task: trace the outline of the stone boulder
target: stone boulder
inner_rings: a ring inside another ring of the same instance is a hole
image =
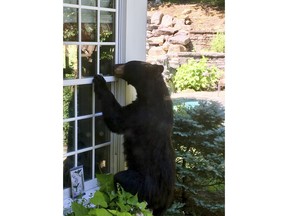
[[[169,15],[164,15],[161,22],[160,27],[172,27],[173,25],[173,17]]]
[[[154,24],[159,25],[161,23],[162,19],[162,17],[165,15],[160,11],[156,11],[158,12],[153,13],[153,15],[152,15],[150,20],[151,24]]]
[[[163,45],[164,41],[164,35],[161,35],[157,37],[151,37],[147,39],[149,40],[147,40],[149,44],[149,45],[153,46],[157,46],[161,45],[159,46]]]
[[[174,36],[169,38],[168,42],[172,43],[173,44],[180,44],[185,46],[186,45],[191,42],[190,37],[187,35],[176,35]]]
[[[172,53],[185,52],[187,51],[187,48],[185,46],[178,44],[172,44],[170,45],[169,46],[168,53]]]
[[[178,33],[178,29],[170,27],[160,27],[156,30],[154,30],[153,34],[154,36],[167,35],[174,35],[177,31]]]
[[[148,55],[151,56],[158,56],[165,55],[166,53],[161,46],[154,46],[150,48],[148,52]]]

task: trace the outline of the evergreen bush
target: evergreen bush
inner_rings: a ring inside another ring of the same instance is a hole
[[[207,216],[224,216],[224,161],[225,151],[224,153],[225,144],[224,107],[215,102],[203,101],[199,101],[199,104],[194,107],[187,107],[183,105],[177,105],[174,114],[174,124],[172,140],[176,151],[176,158],[177,180],[176,185],[175,204],[168,210],[168,215],[184,215]]]

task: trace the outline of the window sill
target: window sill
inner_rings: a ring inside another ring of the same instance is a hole
[[[63,190],[63,215],[65,215],[72,212],[72,210],[71,205],[73,201],[78,200],[75,198],[71,198],[70,193],[70,188]],[[85,193],[82,197],[88,201],[89,201],[97,190],[99,190],[99,188],[97,184],[97,180],[95,179],[87,182],[85,182]]]

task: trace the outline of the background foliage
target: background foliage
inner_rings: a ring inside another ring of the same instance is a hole
[[[176,167],[177,171],[176,194],[175,202],[166,215],[184,215],[207,216],[224,216],[224,160],[225,138],[224,115],[224,107],[215,102],[200,101],[198,105],[194,107],[179,105],[176,106],[174,116],[173,143],[176,150]]]
[[[178,68],[177,67],[176,73],[173,79],[173,84],[175,88],[176,91],[180,91],[188,89],[192,89],[196,91],[206,91],[215,90],[217,85],[217,83],[220,77],[222,72],[215,66],[214,65],[210,67],[207,63],[207,58],[203,57],[198,61],[197,62],[194,58],[189,59],[187,63],[183,64]]]
[[[224,53],[225,51],[225,34],[223,33],[218,32],[214,38],[212,39],[211,44],[211,51],[216,52],[220,52]]]

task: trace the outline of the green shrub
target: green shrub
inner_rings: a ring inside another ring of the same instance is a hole
[[[172,215],[219,216],[224,216],[224,150],[225,146],[224,107],[215,102],[199,101],[199,105],[192,107],[186,107],[183,105],[177,105],[174,114],[174,124],[172,140],[176,151],[176,162],[177,176],[175,198],[175,204],[174,209],[168,211],[168,213],[172,211]],[[179,203],[184,205],[179,205]]]
[[[72,202],[72,208],[73,212],[68,215],[71,216],[86,216],[90,215],[99,216],[133,216],[138,214],[142,214],[144,216],[152,216],[152,212],[146,208],[148,203],[144,202],[138,202],[137,194],[133,195],[127,192],[118,184],[118,187],[116,191],[114,190],[113,175],[99,174],[96,179],[100,182],[100,190],[95,192],[92,198],[88,201],[82,198],[81,198],[76,201]]]
[[[225,51],[225,34],[223,33],[217,33],[215,37],[212,39],[211,44],[211,51],[215,52],[219,52],[224,53]]]
[[[221,71],[215,66],[208,67],[207,60],[204,56],[199,61],[197,61],[193,58],[188,60],[187,64],[182,64],[177,70],[175,75],[173,79],[173,83],[176,91],[180,91],[188,89],[192,89],[196,91],[206,91],[215,90],[217,85],[217,83],[221,75]]]

